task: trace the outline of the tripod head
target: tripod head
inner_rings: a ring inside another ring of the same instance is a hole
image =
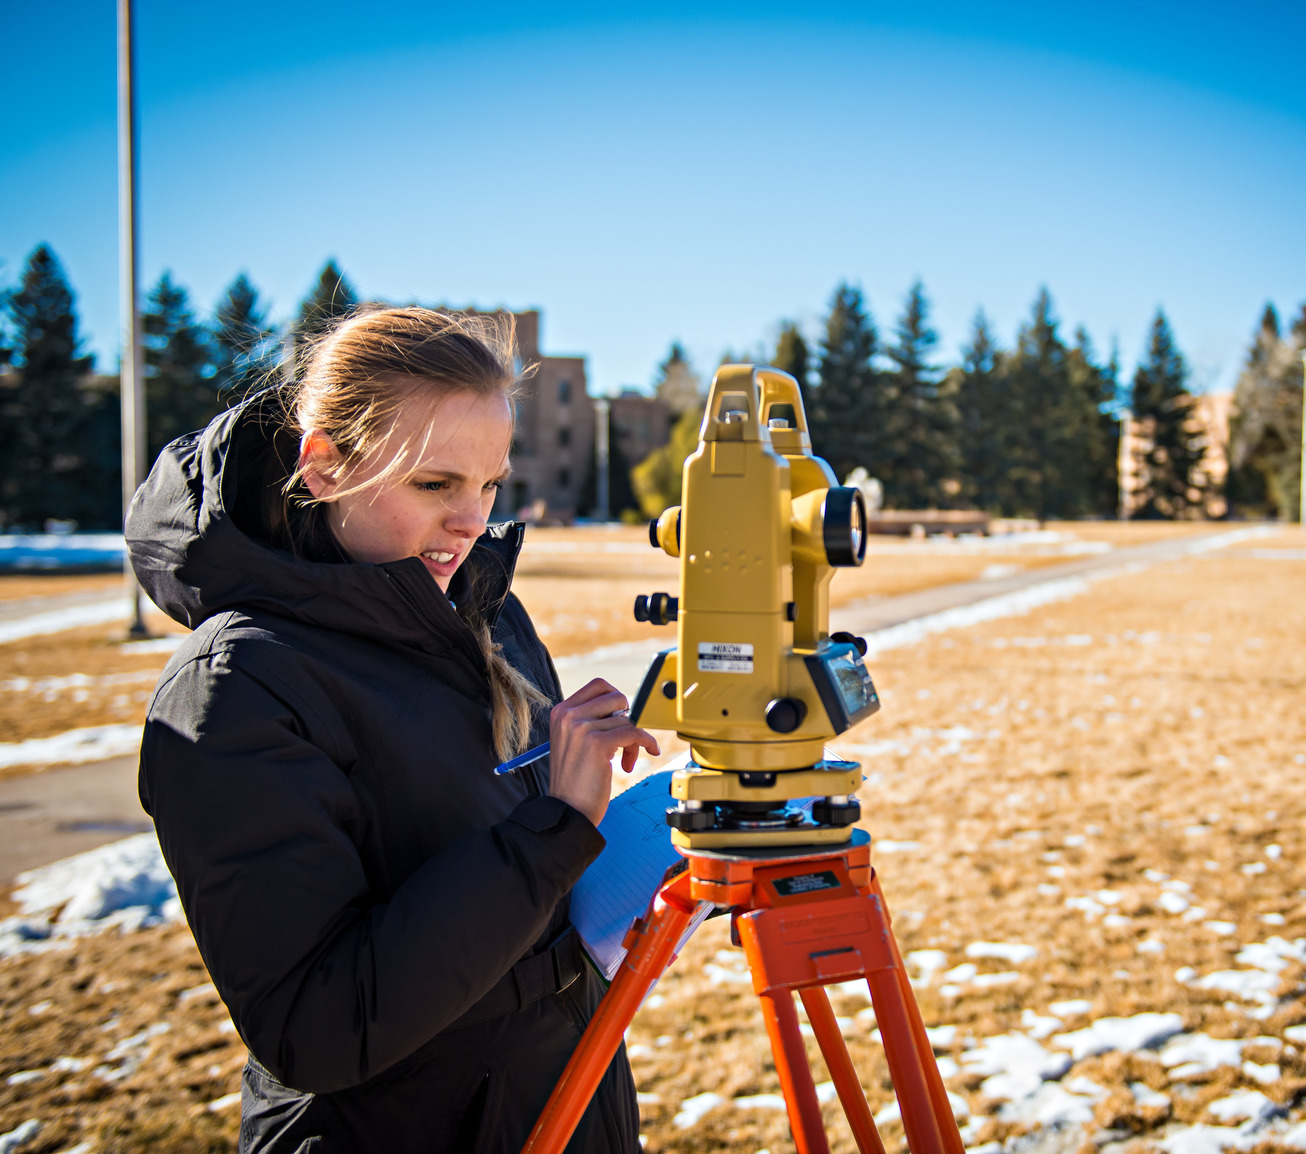
[[[880,703],[862,659],[866,643],[848,634],[828,635],[829,585],[835,567],[861,565],[865,554],[866,512],[860,490],[838,486],[828,463],[813,455],[801,395],[795,379],[777,369],[725,364],[711,384],[698,447],[684,464],[682,505],[667,509],[650,527],[651,543],[680,560],[681,597],[658,593],[636,599],[635,617],[661,625],[677,621],[679,643],[656,657],[631,708],[632,720],[644,727],[673,729],[691,744],[691,767],[673,775],[672,792],[679,804],[667,812],[674,842],[686,848],[848,841],[860,810],[853,795],[862,779],[857,763],[824,760],[824,743],[877,710]],[[810,818],[787,804],[793,799],[817,796]]]

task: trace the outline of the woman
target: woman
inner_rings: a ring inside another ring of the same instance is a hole
[[[344,322],[309,351],[296,388],[260,394],[165,449],[131,506],[127,527],[133,567],[153,601],[193,632],[166,667],[149,710],[142,750],[141,789],[204,960],[251,1055],[243,1077],[241,1151],[518,1151],[602,993],[567,921],[567,892],[604,844],[595,828],[607,805],[616,751],[626,769],[655,741],[626,718],[624,696],[596,680],[564,702],[550,658],[509,586],[524,527],[486,524],[497,487],[508,473],[515,379],[511,333],[489,320],[406,307],[366,312]],[[569,1150],[637,1150],[633,1082],[620,1050]],[[513,775],[494,775],[498,762],[547,738],[552,756]]]

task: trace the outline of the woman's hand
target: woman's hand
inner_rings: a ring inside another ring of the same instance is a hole
[[[617,751],[621,750],[623,771],[631,772],[641,747],[656,757],[661,750],[650,734],[634,725],[628,715],[628,701],[624,695],[603,679],[595,679],[553,708],[550,717],[550,794],[561,799],[582,813],[597,827],[605,812],[611,795],[612,760]]]

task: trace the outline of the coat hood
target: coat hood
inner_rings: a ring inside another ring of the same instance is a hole
[[[129,506],[125,533],[131,564],[146,594],[168,616],[192,629],[211,616],[232,609],[267,612],[319,627],[362,635],[381,642],[425,650],[442,639],[465,651],[479,668],[485,668],[477,641],[449,601],[469,594],[468,568],[476,567],[482,615],[493,625],[507,595],[525,527],[518,522],[493,525],[478,541],[452,581],[448,598],[416,557],[380,564],[334,563],[307,560],[265,541],[258,526],[236,511],[257,506],[249,497],[270,483],[261,466],[282,415],[278,390],[268,390],[217,416],[206,428],[177,439],[164,449]]]

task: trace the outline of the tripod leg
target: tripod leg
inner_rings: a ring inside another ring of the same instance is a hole
[[[674,951],[696,907],[687,895],[688,875],[683,874],[664,885],[654,899],[645,918],[636,922],[627,940],[628,952],[563,1072],[523,1148],[523,1154],[561,1154],[578,1125],[646,993],[668,968]]]
[[[836,1088],[845,1114],[861,1154],[885,1154],[885,1150],[874,1124],[866,1099],[824,988],[817,986],[800,988],[800,996]]]
[[[799,1154],[830,1154],[816,1092],[791,993],[786,989],[775,994],[762,992],[759,996],[775,1063],[787,1109],[792,1134]]]
[[[938,1120],[946,1154],[964,1154],[964,1146],[956,1126],[947,1092],[933,1056],[933,1050],[914,996],[896,940],[887,924],[890,919],[878,878],[873,872],[871,879],[871,890],[879,900],[886,921],[887,937],[895,964],[895,971],[910,1024],[916,1051],[920,1056],[935,1116]]]
[[[950,1108],[939,1116],[926,1076],[926,1065],[934,1065],[932,1051],[920,1052],[911,1025],[907,1004],[911,999],[905,996],[899,978],[901,971],[890,969],[871,972],[867,976],[895,1091],[912,1154],[948,1154],[942,1135],[946,1128],[955,1129]]]

